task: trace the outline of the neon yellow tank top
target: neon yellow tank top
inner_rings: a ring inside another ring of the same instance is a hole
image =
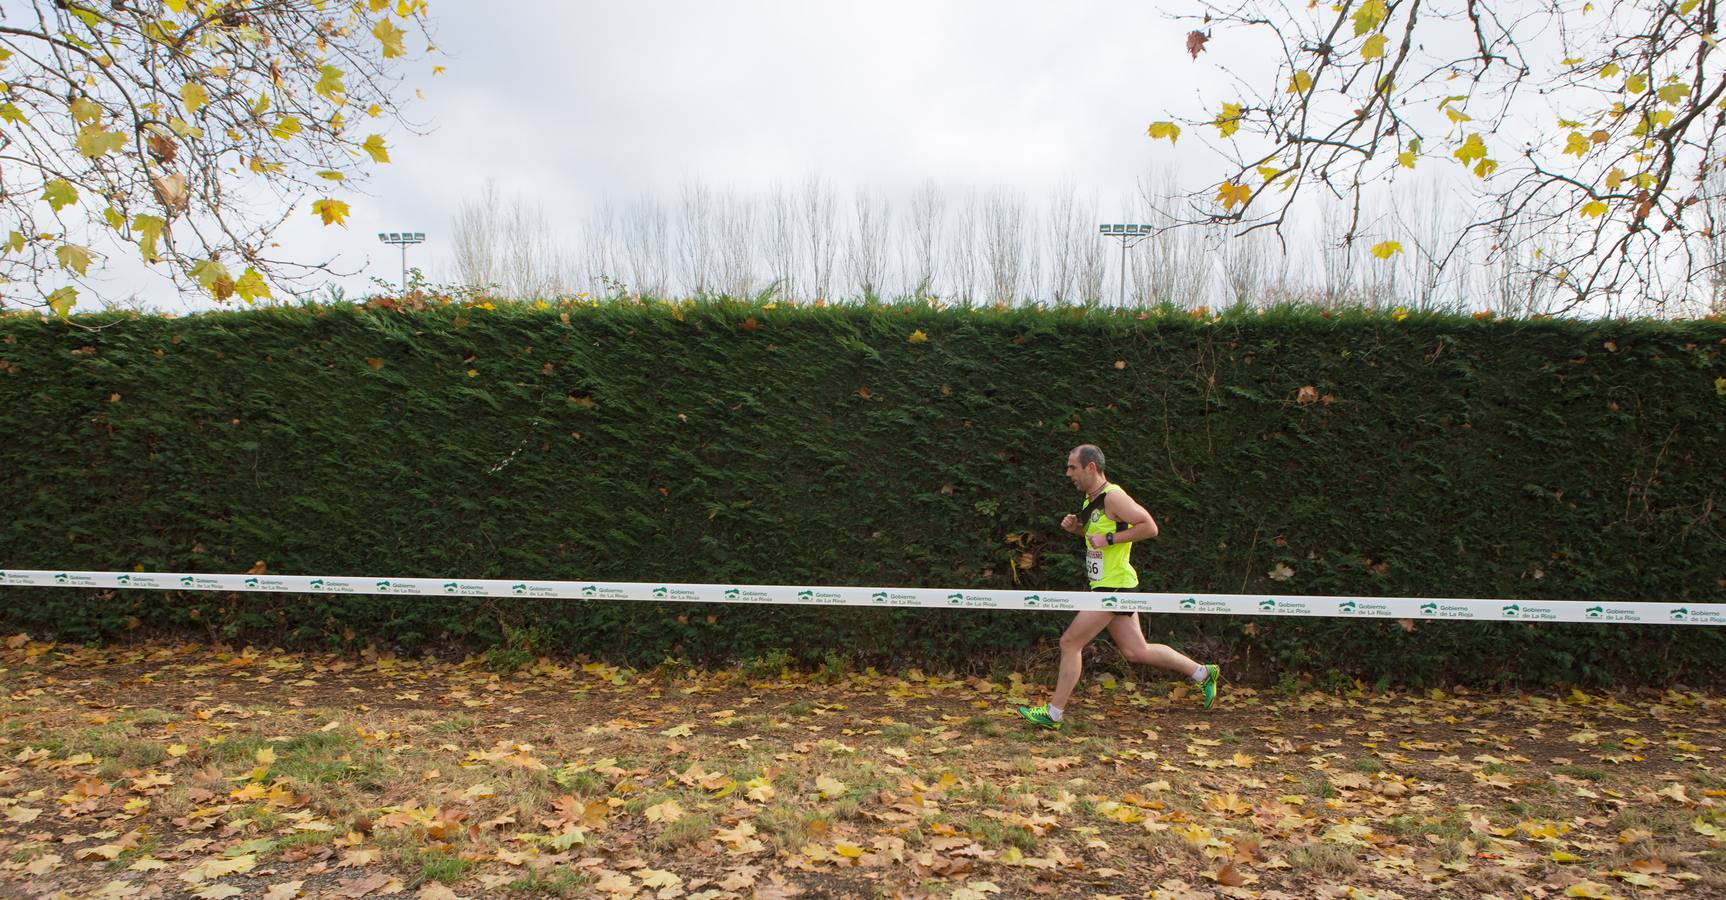
[[[1089,536],[1095,534],[1108,534],[1117,532],[1117,523],[1105,513],[1103,506],[1099,505],[1091,514],[1085,525],[1084,537],[1086,576],[1091,588],[1137,588],[1139,581],[1137,574],[1130,562],[1131,544],[1123,542],[1105,546],[1101,551],[1090,546]],[[1105,486],[1099,496],[1120,490],[1118,485],[1110,483]]]

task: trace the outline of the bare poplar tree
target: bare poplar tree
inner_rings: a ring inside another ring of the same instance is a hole
[[[1080,249],[1090,225],[1080,222],[1075,188],[1071,180],[1065,180],[1051,191],[1047,212],[1046,236],[1048,265],[1046,289],[1040,293],[1053,303],[1059,304],[1075,302],[1078,297],[1077,287]]]
[[[974,303],[979,296],[978,284],[983,268],[980,233],[983,221],[983,200],[976,190],[967,192],[958,208],[950,239],[951,281],[950,294],[965,304]]]
[[[1401,234],[1407,245],[1408,301],[1418,309],[1430,310],[1449,305],[1460,306],[1466,301],[1457,285],[1454,270],[1467,262],[1459,260],[1455,251],[1457,233],[1460,228],[1451,198],[1454,189],[1439,178],[1429,175],[1400,197],[1397,206]]]
[[[494,290],[501,286],[501,262],[498,245],[502,235],[502,203],[495,180],[487,179],[477,197],[465,198],[460,202],[452,227],[452,246],[459,281],[471,289],[482,291]]]
[[[936,292],[936,285],[940,272],[939,258],[942,251],[946,213],[945,195],[933,180],[925,180],[913,194],[910,202],[909,233],[902,245],[907,257],[901,265],[910,282],[909,291],[915,297],[929,296]]]
[[[582,235],[583,257],[580,262],[581,284],[585,286],[600,285],[609,282],[624,281],[622,249],[618,241],[618,212],[611,197],[603,197],[594,212],[585,219]]]
[[[697,295],[705,295],[711,288],[715,238],[715,205],[712,192],[698,177],[685,182],[680,195],[680,219],[677,231],[683,269],[682,278],[685,290]]]
[[[1026,272],[1026,214],[1022,197],[1004,188],[997,188],[989,193],[986,203],[984,223],[985,241],[984,253],[988,302],[1015,304],[1020,298]]]
[[[797,203],[791,189],[782,182],[776,182],[771,191],[764,229],[769,273],[780,296],[796,299],[804,296],[800,290],[801,284],[799,280],[801,236]]]
[[[807,256],[811,290],[815,297],[831,299],[834,262],[837,250],[837,203],[833,189],[823,181],[819,174],[812,174],[805,181],[800,207],[805,249]]]
[[[1217,254],[1225,302],[1235,305],[1252,306],[1264,304],[1267,285],[1282,280],[1283,256],[1273,234],[1263,231],[1237,236],[1222,228],[1214,233],[1221,250]]]
[[[719,287],[724,293],[741,298],[753,297],[756,291],[756,204],[752,198],[741,197],[728,188],[719,203],[720,272]]]
[[[885,197],[865,188],[859,188],[854,195],[852,226],[846,239],[846,258],[851,285],[865,298],[876,298],[882,295],[888,267],[888,231],[890,227],[890,208]]]
[[[626,282],[642,295],[667,298],[673,290],[671,236],[669,213],[665,204],[657,198],[643,194],[631,206],[623,228],[625,247]]]

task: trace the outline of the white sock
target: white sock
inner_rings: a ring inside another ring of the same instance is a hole
[[[1062,708],[1051,705],[1047,707],[1050,720],[1058,722],[1061,721],[1063,716],[1063,712]]]
[[[1195,683],[1202,683],[1208,679],[1209,675],[1208,669],[1203,665],[1198,665],[1190,676]]]

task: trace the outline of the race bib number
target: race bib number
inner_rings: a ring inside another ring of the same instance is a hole
[[[1091,549],[1086,552],[1085,564],[1088,582],[1096,582],[1102,580],[1104,567],[1103,558],[1103,550]]]

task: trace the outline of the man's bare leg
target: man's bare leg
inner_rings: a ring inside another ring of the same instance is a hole
[[[1111,626],[1111,620],[1117,618],[1112,612],[1102,611],[1079,612],[1059,640],[1061,653],[1057,688],[1049,704],[1053,708],[1064,710],[1081,676],[1083,653],[1086,646],[1100,633]]]
[[[1148,644],[1143,633],[1138,614],[1128,616],[1111,616],[1115,620],[1107,623],[1110,634],[1123,656],[1131,662],[1180,673],[1190,679],[1200,667],[1194,660],[1164,644]]]

